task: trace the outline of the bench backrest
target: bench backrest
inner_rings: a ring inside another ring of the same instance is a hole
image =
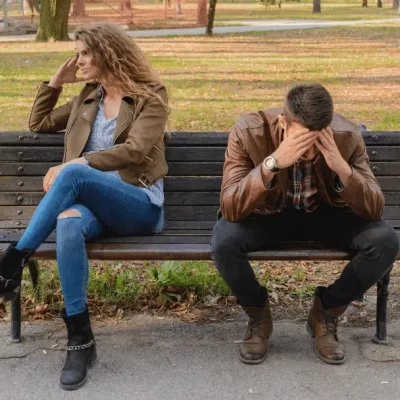
[[[165,179],[165,194],[166,230],[187,231],[203,229],[208,231],[215,224],[219,203],[219,194],[227,137],[226,133],[188,133],[181,132],[172,134],[167,149],[167,159],[170,171]],[[36,134],[25,132],[0,132],[0,228],[11,228],[18,229],[25,228],[37,205],[43,196],[42,185],[43,177],[49,168],[61,162],[63,153],[63,134]],[[364,136],[372,168],[385,194],[386,202],[384,216],[395,228],[400,228],[400,132],[366,132]]]

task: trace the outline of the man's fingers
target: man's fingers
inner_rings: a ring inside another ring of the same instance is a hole
[[[300,143],[304,143],[306,141],[310,140],[314,140],[318,138],[319,136],[319,132],[315,131],[310,131],[308,132],[303,134],[295,138],[296,137],[292,137],[292,141],[294,145],[296,145]]]
[[[319,135],[319,139],[321,143],[325,148],[330,149],[333,147],[334,147],[334,142],[333,144],[329,137],[325,136],[327,135],[327,133],[323,134],[322,133]]]
[[[294,132],[293,133],[291,136],[292,139],[296,139],[312,132],[307,128],[302,128],[304,129],[300,129]]]
[[[321,153],[325,156],[326,151],[327,151],[326,147],[325,147],[317,140],[315,143],[316,146]]]
[[[308,136],[308,138],[300,141],[299,142],[295,144],[295,147],[300,149],[301,148],[305,147],[309,147],[318,139],[318,135],[311,135],[313,136]]]

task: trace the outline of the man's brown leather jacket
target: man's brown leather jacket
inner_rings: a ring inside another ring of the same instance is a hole
[[[222,216],[230,222],[237,222],[254,212],[260,214],[272,214],[278,212],[285,204],[289,178],[289,169],[285,169],[275,175],[270,188],[265,187],[266,177],[266,171],[262,161],[276,150],[283,139],[283,130],[279,124],[278,117],[283,112],[282,108],[276,108],[248,114],[241,118],[232,128],[229,135],[228,146],[226,151],[220,202]],[[351,121],[335,113],[331,126],[334,134],[334,139],[342,156],[348,163],[352,169],[352,178],[343,190],[336,190],[336,174],[330,170],[322,156],[315,159],[313,171],[316,175],[318,191],[321,201],[336,207],[349,207],[357,214],[367,220],[377,220],[381,218],[384,205],[384,195],[369,166],[369,161],[364,142],[359,128]]]

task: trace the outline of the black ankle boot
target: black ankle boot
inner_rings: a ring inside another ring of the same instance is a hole
[[[20,251],[15,248],[16,243],[11,243],[0,260],[0,297],[7,301],[13,301],[18,295],[20,288],[23,268],[28,261],[29,257],[34,252],[30,251]]]
[[[90,323],[88,308],[84,312],[70,317],[66,316],[65,308],[62,310],[61,315],[67,327],[68,332],[67,355],[66,361],[61,373],[60,384],[61,388],[65,390],[74,390],[80,388],[86,383],[87,379],[88,368],[92,367],[97,358],[96,345]]]

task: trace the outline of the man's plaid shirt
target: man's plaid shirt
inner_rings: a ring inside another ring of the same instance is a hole
[[[313,164],[315,160],[305,161],[300,159],[289,169],[289,183],[287,193],[286,207],[305,211],[306,212],[311,212],[318,208],[320,201],[318,194],[316,179],[316,175],[313,171]],[[341,191],[344,187],[338,176],[335,182],[335,188]],[[319,153],[317,157],[321,156]]]
[[[300,159],[293,164],[289,171],[289,182],[287,194],[286,208],[294,208],[299,210],[303,210],[307,212],[312,212],[319,206],[318,189],[317,190],[316,176],[313,172],[313,166],[312,168],[313,161],[304,161]]]

